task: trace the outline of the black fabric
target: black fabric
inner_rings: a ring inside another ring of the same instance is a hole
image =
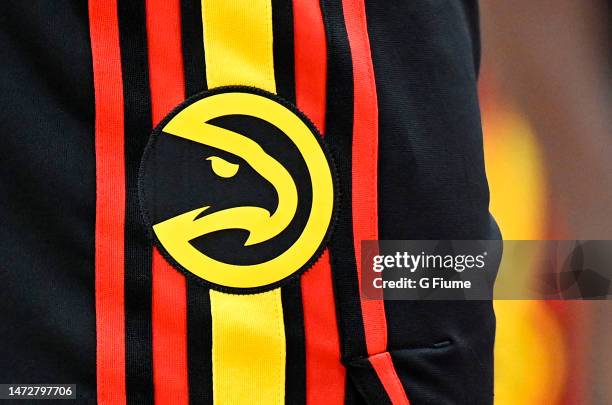
[[[128,403],[153,403],[152,342],[152,298],[151,259],[152,249],[143,224],[138,201],[138,180],[139,162],[149,137],[152,127],[151,106],[148,73],[146,19],[145,0],[119,0],[118,11],[124,106],[125,188],[126,192],[125,211],[125,277],[125,345],[126,367],[126,399]]]
[[[366,9],[377,88],[379,113],[379,239],[499,239],[499,230],[488,212],[489,194],[484,169],[482,138],[476,84],[480,55],[477,7],[476,1],[427,1],[391,2],[366,0]],[[386,301],[389,349],[412,405],[427,404],[491,404],[493,392],[493,350],[495,319],[491,302],[462,301],[435,302]],[[441,342],[451,342],[443,347],[433,346]]]
[[[286,341],[285,392],[285,403],[293,405],[304,405],[306,402],[306,362],[304,325],[301,286],[299,280],[295,280],[281,288],[281,294]]]
[[[3,288],[0,298],[0,383],[76,383],[78,403],[93,403],[96,397],[94,265],[95,200],[94,99],[87,7],[85,1],[64,1],[61,7],[54,1],[1,1],[0,6],[0,54],[3,60],[0,66],[0,130],[2,134],[0,153],[0,282]]]
[[[293,41],[294,36],[293,27],[293,11],[292,0],[272,0],[273,52],[275,81],[277,94],[287,100],[295,104],[296,91],[295,86],[294,50]]]
[[[492,372],[490,368],[492,361],[482,357],[482,352],[487,348],[492,348],[491,342],[487,342],[483,339],[475,339],[469,340],[462,336],[462,341],[441,341],[426,347],[413,347],[390,352],[398,375],[400,379],[406,388],[411,404],[462,404],[469,405],[492,404],[491,383]],[[487,320],[481,330],[470,335],[485,334],[491,325]],[[465,335],[465,331],[453,332],[458,335]],[[433,308],[431,312],[439,312],[440,308]],[[445,330],[450,330],[453,326],[447,326]],[[477,345],[474,350],[469,345]],[[465,308],[460,312],[464,312],[470,308]],[[416,314],[422,314],[417,309]],[[458,317],[465,318],[465,314]]]
[[[212,322],[209,289],[192,280],[187,279],[187,315],[188,373],[189,401],[191,405],[207,405],[213,403],[212,364]]]
[[[359,392],[355,386],[352,380],[350,379],[346,379],[345,396],[345,404],[356,405],[368,405]]]
[[[206,89],[207,85],[205,69],[205,52],[204,48],[202,20],[201,0],[181,0],[181,17],[182,43],[184,70],[184,77],[187,97],[191,96]]]
[[[376,373],[368,357],[357,357],[346,362],[347,371],[352,385],[359,394],[359,400],[354,397],[353,402],[345,401],[348,404],[354,405],[354,401],[358,403],[362,401],[370,405],[392,405],[392,402]]]
[[[212,364],[212,321],[209,288],[202,285],[196,281],[187,278],[187,344],[188,356],[187,360],[188,372],[189,401],[191,405],[207,405],[213,403]],[[205,56],[203,46],[203,38],[201,4],[200,0],[181,0],[181,20],[184,75],[186,98],[206,89]]]

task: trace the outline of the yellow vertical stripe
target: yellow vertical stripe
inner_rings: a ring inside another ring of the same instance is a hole
[[[286,347],[282,305],[280,289],[254,295],[232,295],[214,291],[210,292],[213,335],[212,350],[213,382],[213,396],[215,404],[279,405],[284,403]],[[206,77],[209,88],[227,85],[244,85],[257,87],[272,92],[276,92],[273,62],[273,45],[271,0],[202,0],[202,12],[206,66]]]
[[[230,295],[214,291],[210,292],[211,302],[213,337],[213,395],[215,404],[266,404],[275,405],[284,403],[285,370],[285,340],[280,289],[277,289],[266,293],[253,295]]]
[[[272,13],[271,0],[202,0],[206,72],[207,80],[209,88],[228,85],[240,85],[253,86],[272,92],[276,92],[274,76],[273,57]]]

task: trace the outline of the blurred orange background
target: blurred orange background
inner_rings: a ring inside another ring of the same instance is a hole
[[[604,301],[595,302],[577,301],[495,301],[495,307],[497,316],[495,405],[541,405],[608,404],[595,385],[612,381],[611,367],[592,364],[598,346],[597,337],[607,331],[598,329],[601,325],[593,321],[593,314],[610,304]],[[491,210],[502,230],[503,238],[507,240],[544,239],[566,239],[564,218],[557,214],[549,194],[542,154],[535,135],[528,121],[517,106],[499,90],[494,71],[485,58],[480,80],[480,97],[483,122],[486,167],[491,191]],[[527,284],[534,281],[538,270],[534,264],[530,271],[534,278],[521,281]]]

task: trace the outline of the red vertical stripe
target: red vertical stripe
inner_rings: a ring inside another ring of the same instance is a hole
[[[321,133],[325,133],[326,87],[327,53],[326,36],[319,0],[293,0],[294,29],[295,71],[296,93],[296,99],[299,109],[305,113],[315,125]]]
[[[403,387],[396,372],[390,355],[387,351],[370,357],[370,362],[372,365],[385,390],[391,399],[393,405],[410,405]]]
[[[123,91],[117,9],[116,0],[89,0],[89,19],[93,66],[95,98],[96,201],[95,250],[95,276],[97,379],[98,402],[102,404],[125,404],[126,398],[125,373],[124,272],[125,179]]]
[[[378,170],[378,120],[377,97],[363,0],[343,0],[343,6],[345,21],[353,62],[354,90],[354,115],[352,157],[353,166],[352,187],[352,201],[354,244],[360,288],[362,272],[361,265],[361,240],[378,240],[377,174]],[[361,300],[368,354],[384,353],[387,344],[386,323],[384,304],[383,300]]]
[[[154,248],[152,264],[153,268],[152,302],[154,400],[157,405],[171,404],[176,405],[188,404],[187,325],[186,281],[183,275],[172,268],[161,255],[158,250]],[[147,0],[146,7],[149,67],[153,125],[161,121],[173,108],[184,100],[184,75],[181,44],[181,20],[179,0]]]
[[[180,405],[189,403],[188,389],[187,356],[186,284],[184,276],[170,266],[161,255],[158,250],[154,248],[153,257],[153,303],[152,307],[153,341],[153,365],[154,395],[155,403],[159,405],[173,404]]]
[[[340,346],[336,316],[329,252],[326,250],[318,262],[302,278],[302,297],[304,312],[306,355],[306,396],[307,404],[343,404],[345,389],[345,369],[341,362]],[[326,101],[326,36],[320,6],[318,0],[293,0],[296,97],[297,105],[313,122],[322,133],[324,132]]]
[[[352,188],[352,202],[354,245],[360,289],[362,274],[361,251],[361,240],[378,240],[378,113],[376,88],[367,25],[364,0],[343,0],[343,10],[353,63],[354,97],[354,116],[352,158],[353,165]],[[393,404],[408,404],[408,399],[396,373],[390,356],[387,352],[386,314],[383,300],[369,300],[361,299],[361,304],[367,348],[373,366]]]
[[[327,249],[315,266],[302,276],[302,294],[304,313],[306,361],[306,403],[310,405],[325,404],[331,405],[344,403],[345,386],[345,369],[341,362],[340,346],[336,319],[331,270]]]

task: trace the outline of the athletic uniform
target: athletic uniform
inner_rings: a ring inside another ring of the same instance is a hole
[[[493,347],[495,323],[491,302],[374,301],[360,297],[361,240],[392,239],[499,239],[499,231],[489,213],[476,85],[480,53],[476,1],[292,0],[102,0],[2,2],[0,16],[2,105],[0,120],[4,143],[0,151],[0,283],[0,383],[76,383],[77,404],[491,404],[493,396]]]

